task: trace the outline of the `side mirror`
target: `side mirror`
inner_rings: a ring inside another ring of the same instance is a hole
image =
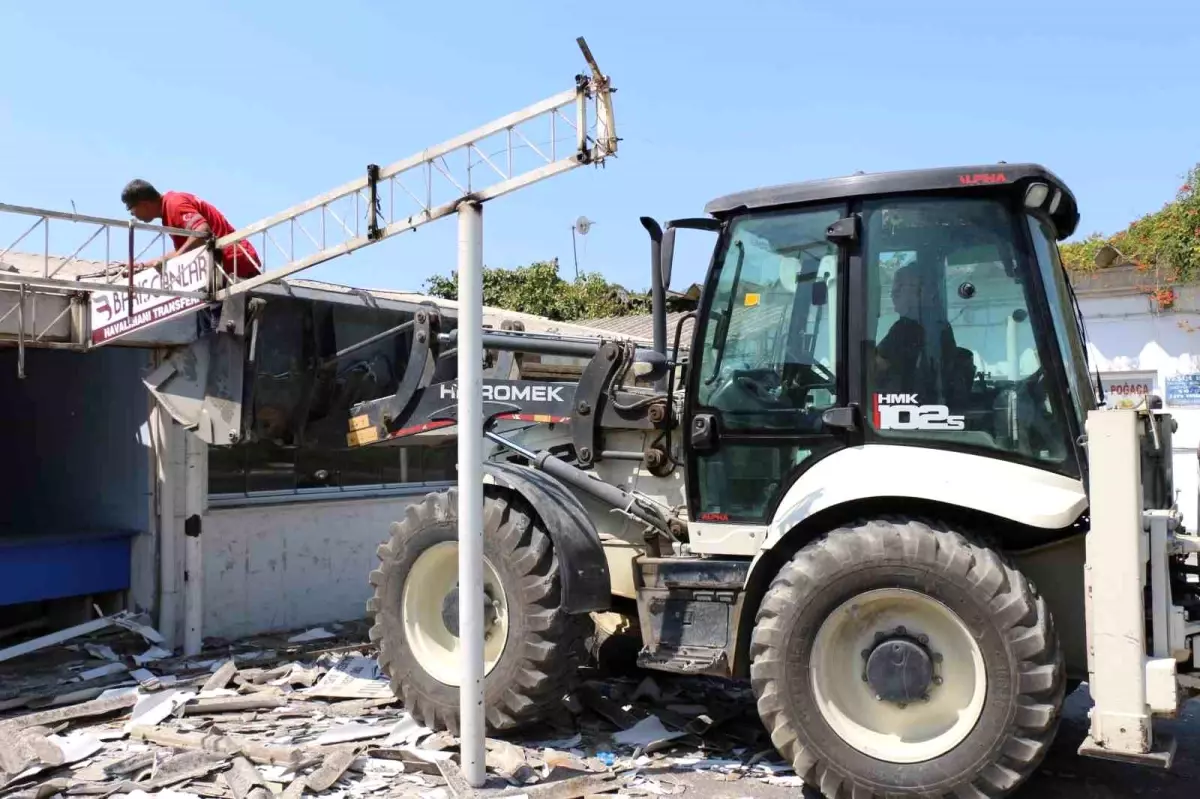
[[[670,286],[676,234],[677,228],[669,223],[663,234],[660,259],[660,277],[662,286],[665,291]]]
[[[659,260],[660,278],[664,290],[670,286],[676,235],[678,229],[703,230],[717,233],[721,228],[721,222],[711,218],[684,218],[669,221],[661,236],[661,247]],[[643,225],[646,226],[645,218],[643,218]]]

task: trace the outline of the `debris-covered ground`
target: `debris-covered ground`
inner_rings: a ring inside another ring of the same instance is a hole
[[[175,658],[145,619],[122,615],[0,650],[0,796],[45,799],[57,796],[265,799],[313,796],[339,798],[410,796],[426,799],[465,799],[465,795],[573,799],[597,795],[639,797],[689,795],[718,798],[815,796],[777,756],[758,720],[749,688],[742,683],[664,675],[619,677],[591,674],[550,725],[488,744],[488,786],[479,792],[468,789],[457,768],[457,740],[419,725],[392,696],[367,644],[364,624],[351,624],[210,646],[201,658]],[[1128,766],[1080,759],[1073,753],[1087,728],[1084,692],[1072,698],[1064,730],[1045,766],[1018,795],[1022,797],[1108,797],[1146,795],[1171,799],[1195,796],[1200,721],[1189,715],[1171,726],[1182,742],[1177,771],[1165,774]]]
[[[394,699],[368,645],[363,624],[345,625],[212,647],[196,659],[175,658],[146,620],[122,616],[76,637],[53,642],[0,664],[0,794],[43,799],[54,795],[204,797],[267,799],[270,795],[335,797],[394,796],[451,799],[467,791],[457,768],[457,740],[422,726]],[[800,782],[772,749],[755,715],[748,687],[716,680],[647,676],[633,679],[586,680],[551,725],[508,738],[488,740],[488,794],[523,795],[531,799],[570,799],[599,794],[634,796],[678,795],[690,789],[686,777],[701,770],[720,782],[749,781],[796,791]]]

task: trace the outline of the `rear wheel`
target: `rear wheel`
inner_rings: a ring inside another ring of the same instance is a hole
[[[572,685],[583,655],[587,616],[570,616],[561,607],[559,564],[548,533],[521,496],[486,485],[484,511],[484,605],[485,713],[489,730],[499,732],[530,724],[552,714]],[[408,710],[425,725],[457,734],[459,722],[457,490],[431,494],[407,509],[405,520],[391,525],[390,539],[379,548],[380,566],[369,575],[375,593],[367,604],[372,619],[371,640],[379,645],[379,664]]]
[[[1041,761],[1057,729],[1066,684],[1056,635],[1048,609],[1031,584],[995,552],[947,530],[915,520],[869,521],[835,531],[800,551],[778,574],[760,606],[751,646],[751,673],[759,710],[775,745],[803,778],[830,799],[946,795],[975,799],[1004,796],[1023,782]]]

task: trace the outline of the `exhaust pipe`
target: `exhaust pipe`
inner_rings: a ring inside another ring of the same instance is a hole
[[[665,358],[667,354],[666,327],[666,302],[662,268],[662,251],[663,229],[652,217],[644,216],[639,220],[651,237],[651,289],[652,311],[652,337],[653,349]],[[655,383],[658,389],[666,389],[665,376]]]

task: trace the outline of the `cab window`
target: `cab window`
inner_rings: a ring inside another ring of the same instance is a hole
[[[826,229],[843,215],[839,208],[781,212],[744,218],[734,224],[721,261],[696,366],[698,373],[697,404],[720,412],[725,430],[781,430],[797,435],[820,433],[822,412],[837,404],[837,248],[826,240]]]
[[[1033,324],[1031,272],[1036,267],[1013,246],[1015,228],[1009,208],[996,200],[969,198],[947,200],[895,198],[863,204],[864,250],[868,299],[866,379],[872,434],[886,442],[937,443],[1000,452],[1049,465],[1067,461],[1069,436],[1064,411],[1044,371]]]

